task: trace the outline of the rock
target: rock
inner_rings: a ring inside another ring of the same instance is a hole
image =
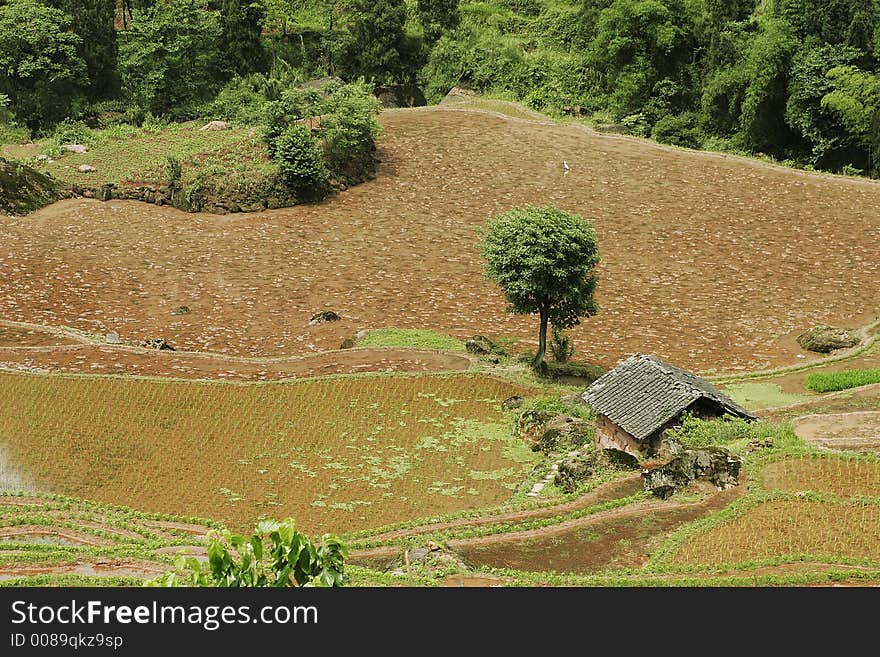
[[[199,128],[199,132],[200,131],[226,130],[231,128],[231,126],[228,122],[216,120],[213,120]]]
[[[560,397],[560,401],[564,404],[568,406],[587,406],[586,402],[583,398],[582,393],[571,393],[573,394],[564,395]]]
[[[309,322],[310,327],[327,322],[332,322],[340,320],[340,316],[333,311],[325,310],[317,313],[312,316]]]
[[[539,450],[547,454],[561,446],[568,447],[577,447],[593,441],[595,431],[593,424],[577,417],[564,415],[559,415],[544,424],[543,430],[537,444]]]
[[[84,153],[88,150],[85,145],[77,144],[64,144],[60,146],[61,150],[69,152],[78,153]]]
[[[151,339],[138,342],[138,346],[154,349],[161,350],[165,350],[176,351],[165,339],[160,338],[158,339]]]
[[[722,447],[708,447],[695,450],[686,450],[679,456],[658,467],[644,469],[642,473],[646,490],[659,497],[666,499],[675,492],[686,487],[696,480],[709,481],[721,490],[739,485],[738,477],[743,460]]]
[[[101,187],[98,193],[99,200],[104,201],[110,201],[113,197],[114,183],[104,183]]]
[[[174,315],[180,315],[187,314],[191,311],[190,310],[187,305],[182,305],[175,309],[172,313]]]
[[[496,355],[503,356],[507,354],[503,349],[484,336],[476,335],[466,341],[465,345],[467,352],[477,355]]]
[[[518,395],[514,395],[502,401],[501,405],[502,409],[507,410],[513,410],[521,407],[524,401],[523,397]]]
[[[598,464],[597,450],[593,449],[591,450],[584,450],[584,453],[577,453],[577,456],[569,456],[560,463],[554,479],[554,484],[568,494],[573,493],[583,481],[592,476]]]
[[[356,347],[356,339],[351,336],[344,339],[340,345],[339,349],[348,349]]]
[[[93,172],[97,170],[96,168],[90,165],[86,164],[80,164],[77,169],[79,172],[86,173]]]
[[[440,104],[449,104],[460,103],[470,99],[476,96],[476,92],[467,88],[455,86],[451,89],[441,101]]]
[[[470,570],[468,565],[454,552],[429,540],[424,546],[406,549],[398,556],[388,563],[385,567],[386,571],[413,572],[430,577],[436,574],[449,571],[462,572]]]
[[[803,349],[819,353],[828,353],[835,350],[852,347],[859,343],[859,338],[849,330],[823,325],[818,325],[804,332],[797,336],[797,342]]]
[[[382,104],[386,108],[413,107],[425,106],[427,102],[423,92],[415,83],[406,83],[383,87],[377,87],[374,92]]]
[[[106,334],[105,339],[106,344],[120,344],[121,342],[119,334],[115,332],[111,332]]]

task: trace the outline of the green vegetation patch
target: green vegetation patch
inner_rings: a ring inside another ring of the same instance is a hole
[[[809,389],[821,393],[843,390],[872,384],[880,383],[880,368],[866,369],[848,370],[836,372],[818,372],[809,374],[805,380],[805,386]]]
[[[384,328],[369,331],[367,335],[357,341],[357,347],[395,347],[433,349],[453,351],[465,351],[464,342],[446,335],[434,331],[423,329],[413,329]]]
[[[732,399],[746,408],[753,410],[778,407],[792,405],[809,399],[808,396],[783,392],[780,386],[774,383],[739,383],[725,386],[723,392]]]

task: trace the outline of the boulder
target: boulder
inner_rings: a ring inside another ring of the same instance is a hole
[[[138,342],[138,346],[148,348],[160,350],[165,350],[176,351],[165,339],[159,338],[157,339],[151,339]]]
[[[348,336],[350,337],[345,338],[340,345],[339,349],[348,349],[356,347],[356,339],[352,336]]]
[[[88,150],[85,145],[77,144],[64,144],[60,146],[61,150],[69,152],[78,153],[84,153]]]
[[[477,355],[497,355],[501,356],[506,355],[505,351],[486,337],[478,334],[467,340],[465,344],[466,350],[470,353]]]
[[[573,493],[581,483],[590,478],[600,464],[600,453],[594,448],[577,451],[577,455],[569,456],[559,463],[559,467],[554,478],[554,484],[568,494]]]
[[[99,200],[104,201],[110,201],[113,197],[114,183],[104,183],[101,187],[98,193]]]
[[[859,343],[859,338],[849,330],[825,325],[818,325],[804,332],[797,336],[797,342],[804,350],[820,353],[828,353],[835,350],[852,347]]]
[[[653,468],[645,468],[642,474],[646,490],[659,497],[666,499],[675,492],[685,488],[697,480],[708,481],[721,490],[739,485],[738,477],[743,460],[722,447],[708,447],[703,449],[687,450],[664,464]]]
[[[312,316],[309,322],[310,327],[327,322],[332,322],[340,320],[340,316],[333,311],[325,310],[317,313]]]
[[[78,172],[85,173],[93,172],[97,170],[96,168],[90,165],[86,164],[82,164],[77,167]]]
[[[225,121],[213,120],[199,128],[199,131],[226,130],[231,128],[231,124]]]
[[[561,396],[560,401],[567,406],[588,406],[582,395],[584,393],[572,393],[570,394]]]
[[[514,395],[509,397],[502,401],[501,405],[502,409],[507,410],[512,410],[517,409],[521,407],[524,401],[523,397],[518,395]]]
[[[383,87],[379,87],[375,89],[375,94],[385,108],[416,107],[425,106],[427,102],[423,92],[415,83],[406,83]]]
[[[432,541],[428,541],[422,546],[406,548],[398,556],[386,565],[386,569],[393,572],[404,573],[409,572],[431,577],[442,572],[462,572],[470,570],[468,565],[454,552],[437,544]]]
[[[567,448],[578,447],[592,441],[594,436],[594,429],[593,424],[577,417],[565,415],[558,415],[543,425],[543,429],[537,442],[533,449],[548,453],[562,447]]]
[[[111,332],[106,334],[105,339],[106,344],[120,344],[121,342],[119,334],[115,332]]]

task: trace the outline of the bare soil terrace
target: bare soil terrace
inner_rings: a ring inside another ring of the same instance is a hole
[[[595,220],[601,248],[600,314],[573,330],[580,356],[608,367],[630,352],[646,351],[690,369],[739,371],[791,363],[799,350],[793,336],[814,323],[861,325],[876,316],[880,287],[880,184],[774,168],[743,159],[679,150],[592,132],[580,126],[511,119],[478,112],[434,108],[384,112],[379,177],[319,204],[246,215],[195,215],[135,202],[63,201],[27,217],[0,217],[0,317],[50,326],[65,325],[92,332],[118,332],[125,341],[163,337],[179,348],[257,357],[306,354],[338,348],[341,341],[359,330],[384,327],[427,328],[464,338],[475,333],[518,338],[522,347],[533,346],[534,318],[505,314],[501,292],[483,276],[476,228],[497,213],[522,204],[551,202]],[[343,316],[340,322],[309,327],[311,314],[329,308]],[[192,309],[188,315],[172,314],[182,304]]]

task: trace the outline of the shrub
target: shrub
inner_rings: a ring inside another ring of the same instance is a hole
[[[311,586],[342,586],[345,582],[344,562],[348,552],[348,547],[333,535],[324,534],[320,546],[314,545],[310,539],[296,530],[294,521],[289,518],[282,522],[264,520],[259,522],[250,537],[233,534],[226,530],[209,532],[207,544],[208,564],[203,564],[194,557],[178,557],[174,562],[180,572],[170,572],[149,582],[151,586],[276,587]]]
[[[243,77],[235,77],[224,86],[212,102],[208,111],[209,118],[229,121],[240,124],[251,125],[263,123],[266,117],[266,110],[267,100],[264,90],[266,83],[266,78],[260,74],[253,74]]]
[[[320,200],[327,194],[328,173],[323,161],[317,144],[310,134],[309,130],[301,125],[291,125],[274,141],[275,157],[279,164],[279,169],[286,183],[297,198],[304,201]]]
[[[692,112],[686,112],[678,115],[667,115],[658,120],[651,132],[652,139],[658,142],[688,148],[698,149],[702,144],[703,136],[698,124],[698,115]]]
[[[376,161],[376,139],[380,133],[381,129],[376,117],[381,109],[381,104],[372,94],[372,89],[361,80],[340,88],[327,99],[324,104],[325,114],[321,121],[321,145],[330,174],[336,179],[349,184],[363,181],[374,172]]]
[[[571,343],[570,337],[566,334],[564,330],[556,326],[552,326],[552,338],[550,344],[550,350],[555,360],[559,363],[566,363],[574,355],[574,347]]]

